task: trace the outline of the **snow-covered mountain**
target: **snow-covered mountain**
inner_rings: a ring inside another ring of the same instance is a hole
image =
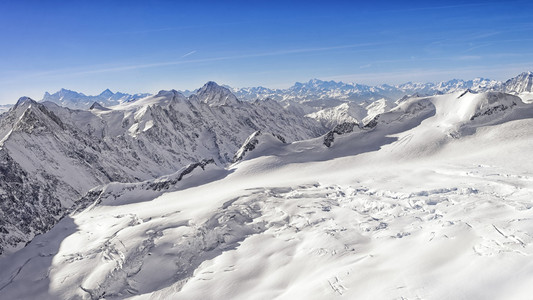
[[[385,112],[394,107],[394,102],[398,103],[410,98],[453,93],[467,90],[478,93],[489,91],[498,91],[518,95],[526,102],[533,102],[532,82],[533,76],[531,72],[521,74],[516,77],[504,82],[481,78],[476,78],[472,80],[460,80],[456,79],[435,83],[416,83],[410,82],[394,86],[388,85],[370,86],[353,83],[347,83],[314,79],[304,83],[298,83],[287,89],[271,89],[260,87],[238,89],[234,88],[232,90],[239,98],[244,100],[267,99],[274,99],[282,103],[287,108],[299,113],[316,119],[329,128],[344,122],[353,122],[360,123],[366,117],[371,118],[377,114]]]
[[[0,298],[11,299],[222,299],[329,299],[340,297],[351,299],[470,299],[499,298],[528,299],[531,295],[533,229],[531,216],[533,187],[533,162],[527,159],[533,146],[533,104],[524,103],[517,96],[495,91],[477,93],[463,90],[449,94],[406,98],[395,107],[359,124],[346,122],[321,136],[301,141],[284,140],[292,134],[277,131],[278,127],[246,133],[243,144],[232,158],[233,164],[225,166],[204,158],[159,178],[133,183],[108,183],[91,190],[79,202],[76,210],[59,221],[49,232],[37,237],[24,249],[0,259]],[[190,119],[178,114],[188,106],[195,106],[191,129],[205,127],[193,121],[202,118],[202,123],[238,119],[239,110],[231,105],[213,105],[192,99],[213,99],[215,104],[225,97],[186,98],[173,90],[109,110],[77,113],[90,114],[108,126],[106,130],[87,130],[87,136],[135,136],[146,145],[157,140],[140,137],[153,131],[158,140],[165,137],[163,127]],[[67,117],[68,109],[53,114],[32,102],[31,120],[39,120],[40,112],[50,119],[49,126],[68,128],[80,116]],[[17,127],[41,135],[46,132],[41,122],[27,121]],[[234,131],[239,128],[237,120],[218,126],[209,123],[218,138],[225,126]],[[292,119],[282,127],[303,135],[305,128]],[[273,110],[277,102],[269,100],[261,115]],[[258,103],[239,103],[238,107],[255,107]],[[147,154],[122,144],[121,149]],[[204,140],[196,139],[199,151]],[[148,159],[138,154],[140,164]],[[15,177],[2,181],[18,182]],[[227,95],[218,89],[215,95]],[[256,111],[246,108],[248,115]],[[18,106],[28,105],[27,99]]]
[[[347,83],[331,81],[325,81],[313,79],[305,83],[296,83],[291,87],[287,89],[270,89],[262,87],[254,88],[231,89],[239,99],[251,101],[252,100],[270,98],[280,101],[294,101],[303,102],[321,100],[336,100],[362,102],[372,102],[379,99],[384,98],[394,101],[404,96],[413,94],[432,95],[449,93],[467,89],[477,92],[493,90],[503,91],[503,83],[498,81],[480,78],[472,80],[453,80],[436,83],[414,83],[410,82],[394,86],[388,85],[371,86],[354,83]]]
[[[368,104],[366,102],[360,103],[348,101],[337,106],[323,109],[306,115],[306,116],[320,121],[326,128],[334,128],[336,125],[348,122],[359,124],[363,124],[372,119],[378,115],[386,112],[393,108],[396,105],[391,101],[383,98]]]
[[[517,76],[508,80],[504,84],[504,91],[508,93],[520,94],[526,92],[530,93],[533,92],[533,72],[523,72]]]
[[[148,96],[151,94],[141,93],[132,95],[118,92],[114,93],[108,89],[104,90],[101,94],[94,96],[90,96],[66,89],[62,89],[55,93],[51,94],[47,92],[44,95],[41,102],[50,101],[48,102],[53,102],[61,106],[73,109],[88,109],[92,104],[96,102],[105,107],[117,105],[122,103],[131,102]]]
[[[394,86],[385,84],[374,86],[313,79],[305,83],[296,83],[288,89],[271,89],[263,87],[235,88],[224,86],[228,91],[228,95],[215,95],[210,92],[206,94],[217,99],[202,99],[211,103],[234,103],[237,99],[248,102],[269,99],[281,102],[284,107],[299,115],[323,115],[317,119],[324,121],[323,116],[332,115],[331,111],[346,111],[346,106],[356,107],[345,102],[354,102],[365,108],[379,100],[389,102],[385,107],[391,108],[391,103],[405,97],[412,97],[444,94],[467,90],[475,92],[494,91],[499,91],[519,95],[527,101],[533,101],[533,92],[531,92],[532,72],[526,72],[504,82],[481,78],[476,78],[472,80],[460,80],[456,79],[435,83],[416,83],[410,82]],[[96,102],[105,107],[113,106],[121,103],[130,102],[149,96],[149,94],[138,94],[132,95],[112,92],[108,89],[96,96],[89,96],[76,92],[63,89],[53,94],[45,93],[42,101],[50,101],[62,106],[77,109],[87,109]],[[179,92],[185,96],[200,95],[210,89],[209,83],[200,90]],[[325,122],[327,124],[339,124],[333,119]],[[358,114],[350,115],[351,119],[358,119]]]
[[[107,108],[100,105],[92,105],[90,110],[74,110],[62,107],[50,102],[36,102],[28,98],[21,98],[9,112],[0,116],[0,150],[2,174],[3,178],[0,182],[1,197],[0,244],[0,253],[12,251],[21,247],[35,235],[46,231],[54,225],[77,200],[93,187],[110,182],[134,182],[151,179],[172,173],[188,164],[209,159],[222,166],[231,162],[235,153],[250,134],[258,130],[264,130],[282,136],[289,141],[299,140],[317,136],[327,131],[316,121],[290,112],[274,101],[240,102],[227,89],[210,82],[203,87],[198,94],[186,97],[174,90],[160,92],[153,96]]]

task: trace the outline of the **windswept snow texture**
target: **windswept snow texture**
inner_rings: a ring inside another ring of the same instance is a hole
[[[35,238],[27,247],[0,260],[0,299],[11,299],[382,299],[530,299],[533,282],[533,161],[529,158],[533,144],[533,105],[524,103],[518,97],[498,92],[480,93],[458,92],[447,95],[409,98],[393,109],[377,116],[361,126],[351,122],[351,130],[340,130],[329,147],[323,144],[324,136],[290,143],[282,143],[270,134],[254,134],[248,140],[254,144],[238,162],[225,169],[208,162],[183,175],[183,170],[170,176],[134,184],[109,184],[90,192],[78,210],[65,217],[48,232]],[[173,182],[162,189],[153,189],[157,182]]]

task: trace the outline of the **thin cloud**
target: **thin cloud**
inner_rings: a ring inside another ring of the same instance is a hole
[[[182,56],[180,57],[183,58],[184,58],[194,54],[198,51],[194,50],[190,52],[185,54]]]

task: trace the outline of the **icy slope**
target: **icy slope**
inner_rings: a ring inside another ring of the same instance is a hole
[[[439,299],[528,299],[532,283],[533,221],[531,216],[533,187],[532,162],[526,158],[533,146],[533,106],[518,102],[516,97],[500,93],[470,94],[455,93],[450,95],[410,99],[397,108],[376,118],[367,126],[336,136],[330,148],[323,144],[323,137],[292,143],[277,142],[270,134],[254,135],[248,141],[258,140],[241,160],[226,170],[209,164],[181,176],[182,171],[168,177],[137,184],[110,184],[88,195],[86,209],[64,218],[50,232],[38,237],[24,249],[0,260],[0,298],[12,299],[100,299],[167,299],[171,298],[188,299],[329,299],[342,296],[351,299],[389,299],[406,298]],[[175,182],[162,189],[154,189],[157,182]]]

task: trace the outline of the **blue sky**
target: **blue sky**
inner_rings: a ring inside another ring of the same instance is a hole
[[[63,87],[89,94],[97,94],[106,89],[127,92],[155,92],[161,89],[196,89],[209,80],[238,87],[262,85],[268,87],[287,87],[298,81],[306,81],[312,78],[372,84],[388,83],[393,84],[409,81],[437,81],[458,78],[468,79],[482,77],[503,80],[533,69],[533,1],[472,2],[420,1],[407,4],[394,1],[255,1],[146,1],[0,1],[0,103],[12,103],[24,95],[39,100],[45,91],[54,92]]]

